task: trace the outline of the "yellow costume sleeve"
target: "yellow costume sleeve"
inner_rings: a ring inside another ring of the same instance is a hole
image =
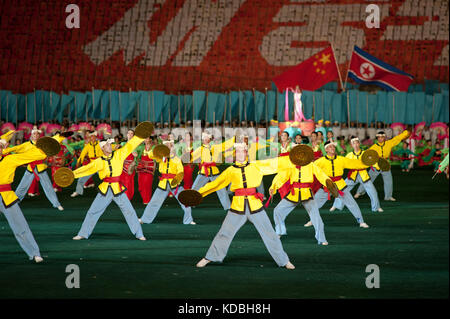
[[[30,142],[26,142],[19,145],[3,149],[3,154],[6,155],[6,154],[13,153],[17,154],[25,152],[29,149],[30,145],[29,146]]]
[[[64,139],[65,141],[66,137],[62,136],[61,137],[58,133],[56,136],[55,134],[52,138],[58,141],[58,143],[59,143],[61,144]]]
[[[95,160],[90,162],[90,163],[79,168],[74,171],[73,170],[74,176],[74,178],[79,178],[85,176],[91,175],[96,173],[101,169],[100,165],[102,158],[101,160],[100,158]]]
[[[264,175],[269,175],[276,174],[279,170],[279,162],[278,157],[274,158],[263,160],[259,160],[252,163],[259,169],[259,171]]]
[[[135,136],[129,140],[124,146],[116,151],[115,152],[116,156],[119,156],[120,160],[123,161],[132,153],[134,149],[142,143],[145,139],[141,138],[137,137],[139,136]]]
[[[392,148],[399,144],[402,140],[408,137],[409,133],[409,131],[407,130],[405,130],[400,134],[387,141],[386,140],[386,145],[387,144]]]
[[[194,163],[199,162],[199,161],[201,157],[201,152],[202,148],[201,146],[199,147],[193,151],[192,156],[192,162]]]
[[[224,157],[226,158],[232,156],[234,156],[234,149],[232,150],[227,151],[224,153]]]
[[[317,179],[322,185],[326,186],[326,180],[330,179],[329,178],[321,168],[314,163],[311,163],[311,164],[313,168],[313,173]]]
[[[47,158],[47,155],[42,151],[36,147],[37,148],[32,148],[25,152],[12,155],[10,155],[14,160],[13,162],[15,167],[17,167],[21,165],[27,164],[34,161],[41,160]]]
[[[175,174],[178,174],[183,173],[184,175],[184,169],[182,161],[180,160],[181,161],[177,161],[176,165],[176,169],[177,173]]]
[[[229,149],[233,147],[235,142],[235,137],[233,137],[220,144],[214,145],[210,148],[213,149],[214,149],[215,152],[224,152]]]
[[[272,184],[269,189],[271,189],[274,191],[274,195],[275,194],[277,190],[281,187],[289,180],[292,173],[292,169],[286,169],[279,171],[277,175],[275,177],[272,182]]]
[[[77,161],[77,164],[79,164],[83,163],[85,157],[88,151],[89,144],[85,144],[85,146],[83,148]]]
[[[208,183],[201,188],[199,190],[200,194],[204,197],[214,192],[227,186],[231,181],[230,170],[233,167],[229,167],[219,175],[220,176],[213,181]]]

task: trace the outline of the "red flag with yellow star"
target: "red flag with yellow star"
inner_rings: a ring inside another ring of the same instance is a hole
[[[339,77],[336,60],[331,46],[329,47],[313,55],[313,56],[299,64],[289,69],[280,75],[274,78],[273,81],[278,89],[281,92],[288,88],[293,88],[297,85],[303,90],[313,91],[334,80]]]

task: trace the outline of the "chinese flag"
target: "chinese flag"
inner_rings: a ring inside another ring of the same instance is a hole
[[[273,81],[278,89],[281,92],[289,88],[294,88],[298,85],[303,90],[313,91],[334,80],[339,76],[336,62],[331,45],[329,47],[317,53],[303,62],[289,69],[280,75],[274,78]]]

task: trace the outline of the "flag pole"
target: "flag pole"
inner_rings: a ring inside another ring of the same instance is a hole
[[[348,77],[348,72],[350,68],[351,63],[353,55],[353,51],[347,67],[347,71],[345,80],[344,84],[345,88],[347,83]]]
[[[369,125],[368,116],[368,93],[366,96],[366,122],[367,126]]]
[[[347,107],[348,119],[347,123],[348,121],[348,128],[350,128],[350,110],[349,97],[349,93],[348,91],[346,92],[347,98]]]
[[[344,92],[345,90],[343,86],[342,79],[339,67],[337,63],[336,58],[334,51],[333,44],[331,44],[332,51],[338,73],[341,86],[341,88]]]

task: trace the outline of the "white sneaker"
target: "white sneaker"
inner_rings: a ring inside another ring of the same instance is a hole
[[[360,225],[359,226],[363,228],[369,228],[369,226],[365,223],[360,223]]]
[[[138,219],[139,223],[142,224],[143,224],[143,223],[141,219]]]
[[[91,188],[95,186],[95,184],[90,184],[87,186],[83,186],[84,189]]]
[[[60,211],[63,211],[64,209],[61,205],[56,208]]]
[[[381,212],[380,213],[385,211],[381,208],[379,208],[378,207],[377,212]]]
[[[328,242],[322,242],[321,245],[326,245],[324,246],[328,245]]]
[[[86,238],[83,237],[78,235],[74,237],[73,236],[73,240],[81,240]]]
[[[193,221],[189,223],[191,224],[189,225],[195,225],[197,224]]]
[[[336,207],[332,206],[329,211],[332,212],[336,210]]]
[[[311,227],[313,225],[311,221],[308,221],[305,225],[304,223],[304,227]]]
[[[28,193],[28,196],[32,197],[36,196],[36,195],[32,193]]]
[[[357,199],[362,195],[360,193],[356,193],[354,196],[355,199]]]
[[[43,261],[43,258],[39,256],[34,256],[34,261],[37,263],[39,263]]]
[[[290,269],[291,270],[295,269],[295,266],[290,262],[288,262],[285,266],[286,269]]]
[[[196,267],[201,268],[205,267],[209,262],[210,264],[210,260],[205,259],[207,258],[202,258],[202,260],[201,260],[197,263]]]
[[[142,241],[146,241],[146,238],[143,236],[139,238],[138,239]]]
[[[54,190],[54,192],[58,192],[58,189],[57,188],[53,188]]]
[[[385,200],[390,201],[394,201],[392,202],[396,201],[396,199],[392,197],[390,197],[390,198]]]
[[[73,192],[70,196],[74,198],[75,197],[79,196],[81,195],[76,192]]]

